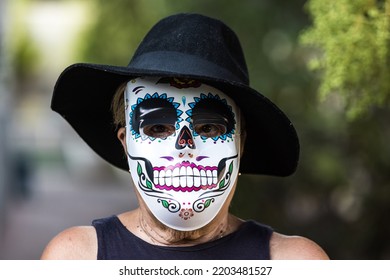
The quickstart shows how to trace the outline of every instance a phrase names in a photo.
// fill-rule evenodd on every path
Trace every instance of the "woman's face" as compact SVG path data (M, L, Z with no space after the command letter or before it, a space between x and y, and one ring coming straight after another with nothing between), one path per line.
M182 80L170 78L138 78L128 82L125 92L126 134L126 143L129 168L137 190L154 216L165 225L176 230L186 231L198 229L210 222L218 213L232 189L238 175L240 152L240 123L238 107L229 97L217 89L193 80Z

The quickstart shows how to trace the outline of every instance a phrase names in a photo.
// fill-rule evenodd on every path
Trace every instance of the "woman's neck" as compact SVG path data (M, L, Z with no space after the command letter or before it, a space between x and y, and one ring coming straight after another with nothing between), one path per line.
M242 221L226 212L220 212L214 220L206 226L196 230L190 231L180 231L172 229L164 225L156 219L147 211L143 211L139 208L131 213L132 218L126 220L131 222L133 225L128 228L136 235L147 242L155 245L164 246L190 246L200 244L218 239L237 230Z

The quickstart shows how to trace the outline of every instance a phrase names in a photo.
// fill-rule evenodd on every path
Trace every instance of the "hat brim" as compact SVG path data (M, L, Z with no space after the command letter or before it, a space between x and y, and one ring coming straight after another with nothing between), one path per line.
M247 85L223 79L193 74L186 74L182 72L162 71L130 67L80 63L71 65L62 72L55 86L51 104L51 108L65 118L85 142L101 157L118 168L128 171L127 160L121 144L117 137L117 132L112 120L112 116L110 108L112 99L119 86L134 77L145 76L175 77L196 79L219 89L230 96L240 108L245 118L247 136L244 151L240 164L240 172L248 174L260 174L278 176L288 176L296 171L299 155L299 143L296 131L287 116L272 102L267 98Z

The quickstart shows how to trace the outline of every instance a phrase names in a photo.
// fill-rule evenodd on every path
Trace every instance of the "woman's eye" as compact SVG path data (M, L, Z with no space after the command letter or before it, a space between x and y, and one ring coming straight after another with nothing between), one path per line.
M150 137L159 138L166 138L175 133L175 127L171 125L161 124L155 124L153 125L146 126L142 129L144 134Z
M226 133L226 128L224 125L218 124L197 124L199 125L195 125L195 129L196 133L200 135L205 137L210 138L216 137L222 135Z

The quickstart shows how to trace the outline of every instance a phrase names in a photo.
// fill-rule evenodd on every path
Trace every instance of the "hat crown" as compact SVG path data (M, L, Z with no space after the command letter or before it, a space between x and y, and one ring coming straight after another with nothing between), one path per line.
M240 42L236 34L227 26L222 21L198 14L184 13L170 16L161 20L152 27L139 46L130 62L129 67L140 68L154 70L162 70L194 75L198 72L200 76L205 76L205 72L210 71L207 75L214 78L224 79L249 85L248 71Z

